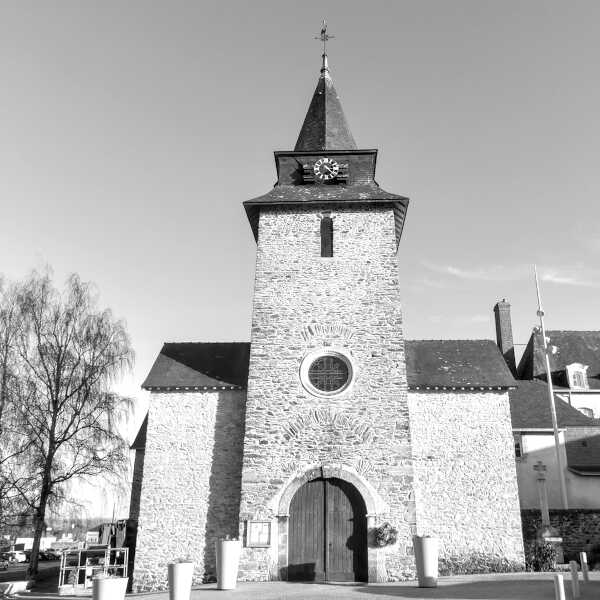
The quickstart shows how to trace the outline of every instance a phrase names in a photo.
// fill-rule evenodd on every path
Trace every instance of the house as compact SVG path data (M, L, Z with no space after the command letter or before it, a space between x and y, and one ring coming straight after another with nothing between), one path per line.
M567 498L567 507L562 501L560 472L551 414L543 342L539 328L534 328L518 365L515 360L509 302L502 300L494 306L496 322L497 342L509 368L517 376L517 387L509 391L511 416L515 445L515 457L525 543L533 540L541 524L540 517L541 494L546 494L552 526L561 533L565 552L588 551L600 543L600 331L546 331L558 429L558 449L560 453Z
M588 417L600 419L600 331L584 331L553 330L545 332L554 351L549 355L552 378L558 397L579 410ZM517 378L523 380L546 380L542 333L536 328L531 334L517 370Z
M546 383L538 380L528 381L520 380L516 389L509 391L512 423L515 442L515 454L521 507L525 509L539 509L540 503L534 467L540 460L546 467L546 476L549 506L555 508L562 508L553 429ZM556 394L555 401L562 459L565 469L569 507L581 509L600 509L600 420L591 419Z

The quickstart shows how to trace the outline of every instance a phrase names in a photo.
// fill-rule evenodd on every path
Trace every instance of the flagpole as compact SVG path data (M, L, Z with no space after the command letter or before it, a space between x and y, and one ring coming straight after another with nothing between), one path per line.
M565 473L562 454L560 448L560 440L555 406L553 385L549 357L549 351L546 334L544 320L544 312L542 306L541 295L536 265L534 265L535 280L536 286L538 305L538 309L537 314L540 320L540 324L543 343L549 401L554 437L556 455L559 474L559 478L563 508L568 509L568 502L565 478Z

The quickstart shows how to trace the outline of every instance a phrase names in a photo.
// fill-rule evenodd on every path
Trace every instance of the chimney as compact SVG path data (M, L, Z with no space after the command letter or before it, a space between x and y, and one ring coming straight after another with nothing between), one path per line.
M510 304L504 299L494 305L497 344L504 358L511 373L516 377L516 365L512 331L511 317L510 312Z

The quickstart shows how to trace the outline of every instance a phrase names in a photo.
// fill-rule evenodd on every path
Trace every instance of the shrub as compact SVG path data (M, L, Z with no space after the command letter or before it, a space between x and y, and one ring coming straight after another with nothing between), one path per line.
M467 554L440 557L438 564L439 576L454 575L495 573L506 573L522 571L523 567L522 563L510 560L505 557L481 552L474 552Z
M552 571L556 569L557 551L555 545L549 542L539 542L535 541L528 545L525 552L526 564L526 569L529 571Z

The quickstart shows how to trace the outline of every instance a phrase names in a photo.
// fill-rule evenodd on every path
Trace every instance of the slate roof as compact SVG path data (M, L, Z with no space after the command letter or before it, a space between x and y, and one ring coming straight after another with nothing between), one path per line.
M264 195L244 202L244 206L259 204L271 204L275 205L288 204L302 205L319 204L330 202L339 202L346 203L351 202L363 204L372 202L391 203L397 202L408 205L408 198L388 192L380 188L378 184L371 182L366 184L324 186L278 185Z
M517 380L518 388L509 391L512 425L513 429L552 429L552 422L548 397L548 390L546 382L536 380L530 381ZM555 404L558 424L560 428L590 426L596 424L597 420L588 417L555 395Z
M587 372L590 389L600 389L600 331L551 330L546 332L550 344L557 347L557 353L549 356L553 382L568 388L565 371L566 366L573 363L581 363L589 367ZM531 336L518 368L518 377L524 379L545 379L545 367L542 334L536 329Z
M490 340L420 340L405 341L408 385L413 388L418 386L508 388L516 385L495 343ZM142 387L151 390L224 387L245 388L247 383L250 344L246 342L227 343L165 343Z
M406 340L405 347L408 383L409 388L424 387L434 387L499 388L503 389L514 387L516 383L505 362L495 342L488 340Z
M356 149L357 147L352 134L350 130L328 68L326 55L323 55L323 67L295 147L295 151L334 150Z
M247 384L250 344L246 342L232 342L228 343L165 343L162 349L142 386L143 389L190 388L245 388Z

